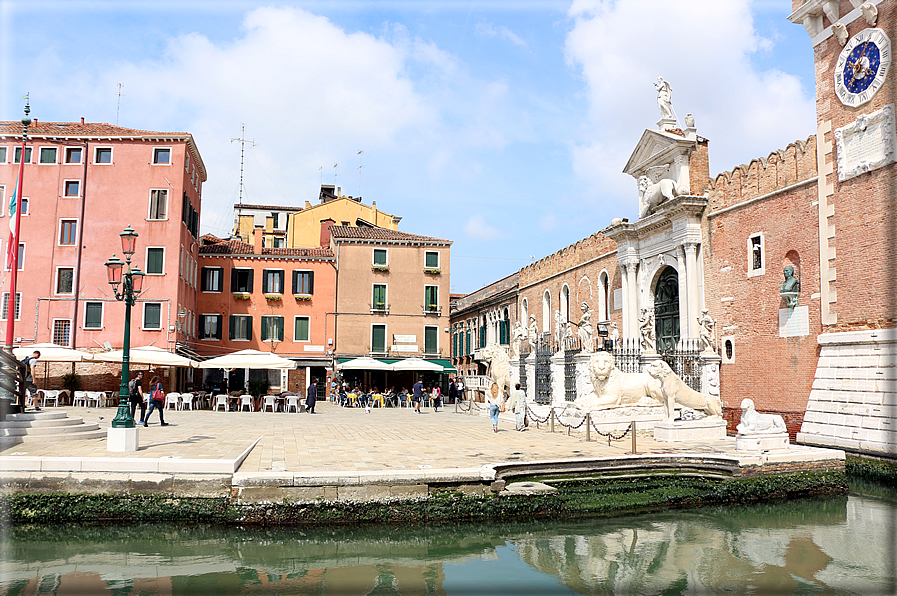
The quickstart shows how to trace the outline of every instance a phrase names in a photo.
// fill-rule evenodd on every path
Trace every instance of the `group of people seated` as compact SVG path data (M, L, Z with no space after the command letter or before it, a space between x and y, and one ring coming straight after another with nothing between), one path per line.
M412 400L411 393L406 386L399 391L393 386L382 392L376 386L372 388L368 386L357 385L353 387L344 382L331 395L331 399L343 407L355 407L368 408L375 404L380 405L380 400L377 396L382 395L382 404L387 407L403 407ZM437 386L425 388L426 393L434 403L441 397L441 389ZM352 394L356 397L351 398Z

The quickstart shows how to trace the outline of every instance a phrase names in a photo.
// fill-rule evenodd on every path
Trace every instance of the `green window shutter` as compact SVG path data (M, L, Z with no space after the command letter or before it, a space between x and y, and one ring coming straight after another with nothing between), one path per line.
M309 319L306 317L296 317L295 324L294 339L297 341L309 341Z
M253 319L250 315L250 317L246 317L246 340L252 340L252 335Z
M437 334L438 328L434 327L425 327L424 340L424 352L428 354L435 354L437 351Z
M231 340L235 339L235 331L236 317L233 315L229 315L229 339Z
M439 252L426 252L425 257L425 267L429 269L434 269L439 267Z
M161 305L157 303L145 303L144 312L144 329L158 329L161 325Z
M260 338L263 342L268 340L269 331L268 326L268 317L264 316L261 319L261 333Z
M147 248L147 274L162 274L164 271L164 248Z
M308 279L308 294L313 294L314 292L314 272L311 271L307 273Z
M85 320L84 327L96 329L101 328L102 320L102 302L87 302L85 310Z
M373 249L373 264L383 266L387 265L387 251L384 249Z
M220 340L222 337L222 329L223 315L216 315L216 329L215 338Z
M384 325L376 325L372 327L372 334L371 347L373 352L385 352L385 340L386 330Z
M284 317L280 316L275 318L276 335L278 341L283 341L284 335Z

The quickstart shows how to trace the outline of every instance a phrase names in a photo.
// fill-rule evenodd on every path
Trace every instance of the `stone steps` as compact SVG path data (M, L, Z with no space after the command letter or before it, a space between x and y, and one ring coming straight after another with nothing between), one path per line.
M75 440L102 438L106 436L106 431L100 428L97 423L85 423L81 417L69 418L67 412L63 411L46 412L42 411L8 415L6 421L0 423L0 443L4 444L39 441L43 442Z

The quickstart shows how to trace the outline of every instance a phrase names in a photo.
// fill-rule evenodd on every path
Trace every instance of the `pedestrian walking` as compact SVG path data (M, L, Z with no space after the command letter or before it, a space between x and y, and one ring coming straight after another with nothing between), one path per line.
M147 406L143 394L142 382L144 375L144 371L138 371L135 377L130 381L128 386L129 392L130 414L132 419L134 418L138 405L141 411L139 424L143 424L145 419Z
M423 385L419 378L413 386L412 391L412 402L414 405L414 409L416 413L421 414L420 409L423 396Z
M317 398L317 391L316 382L313 378L307 390L306 409L310 414L314 414L315 405Z
M433 402L434 412L438 412L438 408L441 407L441 390L438 385L434 385L433 389L431 393L431 401Z
M526 394L520 387L520 383L519 382L515 384L515 388L509 400L506 407L515 413L516 431L523 431L525 428L526 404Z
M489 399L489 410L494 432L498 432L498 419L499 413L505 409L505 401L502 392L497 383L493 383L490 389L491 395Z
M150 402L149 407L143 422L143 427L148 427L149 418L154 410L158 410L161 426L169 426L164 420L163 408L165 396L160 377L156 374L152 379L150 385Z
M25 405L27 406L28 397L30 396L34 411L42 411L38 404L37 388L33 378L33 367L42 354L36 350L31 355L24 358L20 361L25 365L25 371L24 382L26 394L26 398Z

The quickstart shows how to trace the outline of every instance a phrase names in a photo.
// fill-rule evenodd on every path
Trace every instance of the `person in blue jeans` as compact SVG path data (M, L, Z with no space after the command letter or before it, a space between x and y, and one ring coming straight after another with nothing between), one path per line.
M489 410L490 416L493 426L493 431L498 433L498 420L499 414L504 404L504 397L497 383L493 383L490 389L491 396L489 399Z
M162 386L161 380L158 375L152 377L150 385L150 404L143 423L144 427L148 427L149 419L154 409L158 410L161 426L166 426L169 424L164 421L163 409L164 403L164 393Z

